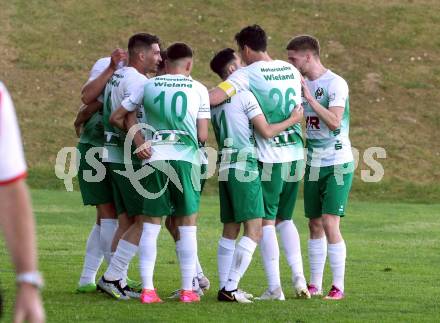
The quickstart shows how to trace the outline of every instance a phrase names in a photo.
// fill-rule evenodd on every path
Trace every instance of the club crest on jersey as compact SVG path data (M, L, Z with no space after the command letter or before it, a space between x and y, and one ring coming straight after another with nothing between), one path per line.
M322 87L318 87L318 88L315 92L315 97L317 100L321 100L324 95L324 91Z

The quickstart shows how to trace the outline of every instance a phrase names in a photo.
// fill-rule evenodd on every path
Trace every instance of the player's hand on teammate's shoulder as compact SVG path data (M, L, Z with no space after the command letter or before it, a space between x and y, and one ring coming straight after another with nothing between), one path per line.
M36 287L25 283L19 285L17 292L15 308L14 323L28 322L35 323L45 322L45 315L42 304L39 291Z
M118 66L118 64L122 61L127 61L128 56L126 51L120 48L117 48L112 52L111 57L110 67L114 70L116 70Z
M303 116L303 106L300 104L296 106L295 107L292 111L290 117L292 121L292 125L293 124L299 123L302 120Z

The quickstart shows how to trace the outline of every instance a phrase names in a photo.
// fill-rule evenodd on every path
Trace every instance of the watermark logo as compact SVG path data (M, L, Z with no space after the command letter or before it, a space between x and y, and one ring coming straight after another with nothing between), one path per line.
M197 149L194 145L174 145L178 140L169 141L163 140L162 136L153 136L158 132L151 125L143 123L135 125L130 129L125 137L123 148L123 162L126 170L115 170L116 173L128 179L130 183L137 193L147 199L156 199L162 196L172 184L179 192L184 193L181 170L176 170L170 159L186 156L183 160L191 160L191 183L195 191L201 191L201 181L215 176L219 165L218 181L228 181L232 170L237 181L245 183L254 181L259 177L262 182L274 180L273 164L267 163L260 164L260 169L257 168L257 152L246 147L242 149L232 148L234 144L231 137L228 142L229 146L219 153L214 147L202 147ZM84 182L93 183L98 183L106 179L108 168L104 163L113 161L106 146L104 147L91 147L82 157L80 151L74 147L64 147L58 153L55 166L55 175L63 181L67 191L73 191L73 179L79 175ZM354 172L358 167L360 158L369 169L361 169L360 174L361 180L368 183L375 183L381 181L385 174L384 166L377 160L387 158L386 150L381 147L372 147L365 149L361 155L359 150L352 146L351 151L353 162L345 162L333 166L335 179L338 185L344 185L344 175ZM304 148L305 161L308 153L310 169L306 181L319 181L323 160L327 162L329 157L336 153L332 147L324 149L315 147L311 152ZM140 152L141 147L133 151L132 147L137 133L152 133L151 158L143 161L142 168L132 155ZM303 179L305 172L305 164L302 160L293 167L292 162L282 163L281 171L275 174L280 179L286 182L297 182ZM149 192L146 183L155 179L148 179L149 175L162 178L162 187L156 192ZM253 159L252 167L248 170L249 163ZM345 151L349 158L350 152Z

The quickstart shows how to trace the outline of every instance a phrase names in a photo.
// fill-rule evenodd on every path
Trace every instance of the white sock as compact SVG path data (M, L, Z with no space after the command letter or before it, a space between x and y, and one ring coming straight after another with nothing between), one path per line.
M113 256L111 260L110 264L105 273L104 278L111 281L125 279L126 275L126 271L128 270L128 266L133 257L135 256L138 249L138 246L126 241L121 239L118 244L116 251Z
M235 240L225 238L221 237L218 244L218 251L217 255L218 261L219 289L222 289L226 284L231 266L234 254L235 246Z
M328 254L330 266L333 276L333 285L343 292L344 290L345 263L346 257L346 248L345 241L343 240L335 244L328 244Z
M291 268L292 272L292 281L294 282L301 278L305 285L305 280L303 270L303 264L301 252L300 239L297 229L292 220L286 220L280 222L276 227L280 235L284 251L288 264Z
M197 276L194 276L192 282L192 290L194 291L198 291L200 288L199 282Z
M197 254L196 261L196 277L203 277L204 275L203 270L199 261L198 255Z
M161 229L161 225L154 224L148 223L143 223L143 229L142 234L139 245L139 265L143 288L152 290L154 289L153 278L155 264L156 260L157 252L157 240L159 233Z
M322 237L321 239L308 239L308 252L310 267L311 276L310 279L310 284L314 285L318 290L322 290L322 282L324 269L327 253L327 245L326 238Z
M92 283L95 283L96 274L102 262L103 256L102 250L99 245L100 227L99 225L95 224L92 229L89 235L86 246L86 252L84 260L83 268L79 282L80 286Z
M248 237L247 236L243 236L238 243L235 249L231 266L227 281L225 286L225 290L228 291L237 290L239 282L241 278L244 274L249 266L251 262L253 254L258 244Z
M197 226L179 226L180 239L176 245L176 251L178 255L180 266L182 281L181 290L192 290L192 283L196 269L197 247Z
M102 251L104 255L104 259L106 260L107 264L109 264L111 259L111 248L112 242L118 223L116 219L101 219L100 243L100 246Z
M263 227L263 231L262 238L260 242L260 249L266 275L270 292L281 286L280 278L279 261L279 249L278 242L274 225L268 225Z

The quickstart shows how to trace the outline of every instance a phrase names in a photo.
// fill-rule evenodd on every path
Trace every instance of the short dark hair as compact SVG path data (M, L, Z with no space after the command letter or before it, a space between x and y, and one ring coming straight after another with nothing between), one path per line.
M143 49L149 49L154 43L160 44L160 40L157 36L146 33L138 33L131 36L128 43L128 49L129 55L133 54L138 50L142 48Z
M161 61L159 62L158 69L160 70L165 68L165 61L166 61L168 57L167 58L167 54L166 50L162 50L160 51Z
M168 47L166 51L167 53L167 59L170 61L175 61L184 58L192 58L193 56L193 52L192 50L187 44L183 43L174 43Z
M225 74L225 70L229 63L235 59L234 50L230 48L225 48L217 53L212 59L210 63L211 70L217 74L220 78L224 78Z
M235 35L235 39L239 47L243 49L245 45L255 51L260 51L264 52L267 48L267 37L265 32L260 26L255 24L255 25L244 27L240 32Z
M319 56L320 54L320 45L318 39L312 36L308 35L300 35L291 39L288 44L286 48L288 50L311 50L315 55Z

